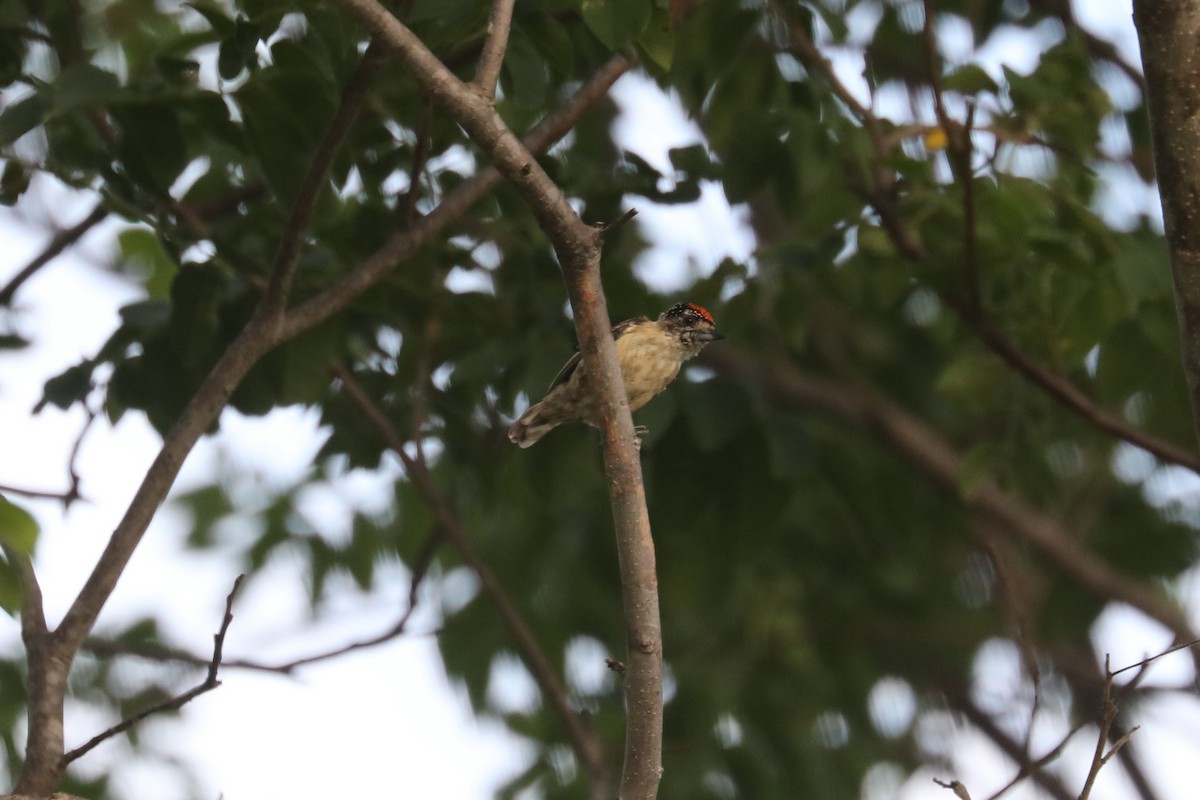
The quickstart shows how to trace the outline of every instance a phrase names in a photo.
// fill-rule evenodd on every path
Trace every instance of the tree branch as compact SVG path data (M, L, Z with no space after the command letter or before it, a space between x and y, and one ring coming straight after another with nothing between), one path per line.
M616 354L600 274L601 235L580 219L559 187L549 177L528 150L499 117L491 101L457 79L407 27L375 0L337 0L339 5L352 15L404 62L419 85L463 127L504 178L522 196L555 249L561 267L574 316L584 366L599 400L598 409L619 559L625 615L628 658L626 678L627 728L624 764L619 795L626 800L655 797L661 776L662 718L662 644L654 550L633 427Z
M67 670L60 667L50 646L50 636L45 617L42 592L29 556L8 546L3 546L4 554L19 573L21 584L21 626L22 640L26 651L29 674L27 690L29 707L25 770L48 771L54 769L53 761L63 749L63 710ZM35 745L49 744L50 750L35 749ZM18 795L21 791L19 785L13 789Z
M31 679L31 733L39 729L46 738L29 742L29 752L39 754L39 759L25 762L15 791L35 795L49 794L57 784L66 763L62 760L62 699L70 665L92 627L195 443L212 426L236 387L259 359L281 341L283 316L299 253L299 246L315 204L327 180L328 167L360 107L369 75L368 65L380 56L368 52L346 91L309 166L278 249L267 288L250 320L223 354L166 435L158 453L100 557L57 629L47 637L44 654L29 653L31 672L43 672L36 685ZM38 721L38 713L56 714L55 720Z
M222 662L222 656L225 637L233 618L232 609L233 602L245 575L241 573L235 580L233 586L226 599L224 616L217 632L214 636L214 647L205 679L194 688L167 700L150 707L126 719L91 738L87 742L65 754L61 760L61 768L65 769L67 765L81 757L103 742L120 734L154 714L177 709L199 696L222 685L218 678L218 672Z
M1019 349L983 314L971 315L967 308L952 304L961 316L975 331L982 342L1016 372L1062 405L1107 434L1147 451L1163 461L1200 473L1200 454L1165 441L1140 429L1121 418L1096 405L1086 394L1064 377L1038 363Z
M462 214L476 197L457 192L457 204L439 206L440 216L425 228L425 238L392 237L401 247L383 250L384 262L370 259L336 288L302 307L306 312L285 321L285 309L303 235L319 193L325 185L329 160L344 136L363 97L371 54L349 85L311 164L277 251L268 286L254 315L227 349L164 438L162 446L97 563L57 629L46 637L43 648L29 653L30 670L39 676L30 682L30 752L47 756L26 760L15 790L36 796L50 793L58 782L62 767L62 702L71 661L86 638L193 445L214 422L238 384L263 355L280 343L327 318L388 273L403 252L414 248ZM583 111L607 91L608 86L631 65L627 58L611 59L598 77L583 88L564 108L539 124L534 141L545 147L564 134ZM480 196L495 185L484 177L474 185Z
M473 84L485 97L494 98L507 44L512 20L514 0L493 0L488 26L487 36L479 62Z
M954 171L962 186L965 218L964 249L967 259L968 302L964 303L942 292L942 297L975 332L982 342L1020 375L1071 411L1106 433L1148 451L1164 461L1200 472L1200 454L1159 439L1100 407L1065 378L1039 364L1014 346L989 320L980 305L975 247L975 217L973 190L969 170L963 170L960 162ZM871 110L856 100L803 28L773 0L771 5L787 26L791 50L808 66L815 69L826 79L835 95L840 98L870 133L876 155L881 158L888 156L892 146L882 134L879 121ZM889 192L892 182L885 178L882 183L876 169L876 187L866 193L866 198L880 218L880 223L899 253L909 261L920 262L929 257L922 244L902 218ZM940 120L951 147L950 158L952 167L962 160L962 149L969 147L970 119L966 128L947 118L943 108ZM1188 381L1193 387L1193 414L1197 415L1196 398L1200 396L1200 281L1195 281L1195 341L1197 374ZM1194 234L1196 267L1191 274L1200 274L1200 234ZM1180 270L1176 269L1176 292L1179 299ZM1195 144L1200 148L1200 126Z
M570 743L586 774L591 795L596 800L607 797L610 778L599 738L584 717L570 705L567 687L561 681L533 631L491 568L474 547L462 523L438 488L426 466L406 453L405 441L383 411L374 403L349 370L337 366L334 371L344 391L385 443L402 462L409 480L421 495L434 517L439 532L455 549L463 560L478 576L480 584L514 641L522 659L542 692L565 725Z
M11 306L16 293L24 283L109 215L103 203L98 203L89 214L76 224L55 234L42 251L12 277L0 290L0 306Z
M1159 592L1121 573L1083 546L1053 518L1033 508L987 479L980 480L964 495L960 480L963 458L936 432L906 411L864 387L847 385L808 375L783 362L764 363L736 354L730 347L702 352L702 363L786 406L813 406L846 420L874 428L888 445L924 471L949 493L959 496L967 507L996 521L1004 529L1039 552L1049 563L1099 596L1129 604L1166 626L1181 642L1196 639L1183 612Z
M1192 88L1200 82L1200 62L1188 57L1200 32L1200 8L1194 3L1177 0L1134 0L1133 9L1142 56L1156 170L1179 318L1183 366L1189 388L1194 427L1200 436L1200 211L1194 199L1200 195L1200 121L1191 104Z
M1010 790L1031 776L1039 773L1041 769L1061 756L1062 752L1067 744L1084 726L1086 722L1082 721L1072 727L1056 746L1039 758L1033 761L1027 760L1020 764L1018 771L1010 781L990 796L987 800L998 800ZM1023 748L1024 758L1028 758L1028 752Z

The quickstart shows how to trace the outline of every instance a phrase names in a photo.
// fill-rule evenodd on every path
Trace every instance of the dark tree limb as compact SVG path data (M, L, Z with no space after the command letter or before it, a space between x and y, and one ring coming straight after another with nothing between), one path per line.
M229 627L233 619L232 606L236 595L246 575L240 574L236 579L226 599L224 616L217 632L214 636L214 646L205 679L195 687L170 699L154 705L126 719L94 736L82 745L62 755L62 768L86 754L103 742L124 732L151 716L168 711L176 710L197 697L216 688L222 684L217 676L222 663L224 642Z
M1156 171L1179 318L1183 366L1189 388L1194 426L1200 436L1200 204L1200 119L1195 110L1196 85L1200 85L1200 61L1192 57L1200 32L1200 5L1182 0L1134 0L1133 9L1142 55Z

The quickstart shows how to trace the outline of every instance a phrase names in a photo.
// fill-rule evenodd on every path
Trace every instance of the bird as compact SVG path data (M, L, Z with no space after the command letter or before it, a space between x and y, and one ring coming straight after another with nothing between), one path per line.
M725 338L716 328L711 312L700 306L692 303L679 303L666 310L654 322L645 316L628 319L613 327L612 333L630 410L635 412L666 389L677 376L684 362L696 356L708 343ZM555 377L543 399L529 407L509 428L508 439L522 448L528 448L559 425L570 422L580 422L599 428L599 399L590 384L580 352L576 352Z

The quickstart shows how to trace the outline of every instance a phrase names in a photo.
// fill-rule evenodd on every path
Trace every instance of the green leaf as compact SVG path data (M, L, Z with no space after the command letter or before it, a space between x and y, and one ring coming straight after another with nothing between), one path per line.
M952 91L964 94L997 93L999 88L995 81L991 78L983 68L975 64L966 64L947 75L942 80L942 87L944 91Z
M52 111L59 112L99 107L110 103L121 96L122 89L116 75L87 63L77 63L65 67L54 81Z
M2 552L0 552L0 608L11 616L15 618L20 611L22 602L21 583L21 577L16 567L7 560Z
M142 276L150 299L166 299L169 295L171 284L178 270L176 263L165 251L158 236L152 231L142 228L130 228L117 235L121 258Z
M581 11L585 23L595 36L610 50L618 50L624 47L645 30L651 19L653 4L648 0L583 0Z
M245 69L255 67L258 63L256 50L262 35L260 27L247 19L244 15L239 15L230 32L220 45L218 57L218 68L220 76L226 80L234 80Z
M233 33L235 26L234 20L230 18L224 7L213 0L192 0L183 4L192 9L203 17L218 35L226 37Z
M29 171L19 162L15 160L10 160L5 165L3 172L0 176L0 204L13 207L29 186L30 180Z
M92 375L96 365L93 360L85 360L47 381L44 387L43 396L33 409L34 413L39 413L48 403L64 410L83 400L93 388Z
M715 450L731 440L743 427L746 421L744 401L746 395L735 385L725 380L709 380L699 383L681 380L684 396L682 404L697 446L704 450Z
M675 37L670 18L666 10L660 7L655 7L651 18L643 31L635 38L638 48L652 64L664 72L669 71L673 62L675 45Z
M24 555L31 555L36 544L40 528L34 517L22 508L12 503L0 494L0 543Z
M286 72L274 68L262 71L237 92L236 97L242 112L246 137L272 189L281 200L289 207L305 174L302 166L307 164L318 140L334 111L333 91L316 65L306 61L307 57L299 46L292 43L283 49L282 44L275 49L294 66Z
M184 133L177 111L169 102L154 100L115 105L110 110L121 130L118 152L130 177L145 190L157 195L165 194L185 166L187 158Z
M48 105L43 95L35 93L13 104L6 106L0 114L0 147L8 146L41 123L48 109Z

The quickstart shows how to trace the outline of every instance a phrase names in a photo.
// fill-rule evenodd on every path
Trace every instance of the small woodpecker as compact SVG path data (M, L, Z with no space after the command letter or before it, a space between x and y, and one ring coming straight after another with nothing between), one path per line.
M654 322L644 315L621 322L612 329L618 360L631 413L639 409L664 390L677 376L684 361L694 357L710 342L725 338L716 330L712 315L703 307L683 302L668 309ZM593 392L581 360L581 353L577 352L564 366L553 381L545 397L533 405L513 423L508 432L509 440L523 448L529 447L558 425L569 422L581 422L599 428L599 399Z

